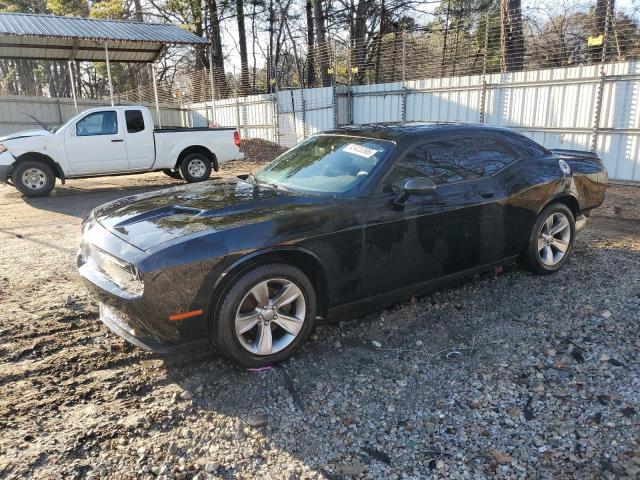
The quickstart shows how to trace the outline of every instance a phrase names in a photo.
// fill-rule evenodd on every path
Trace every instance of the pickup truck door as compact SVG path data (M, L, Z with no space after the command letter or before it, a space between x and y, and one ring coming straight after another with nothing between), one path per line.
M151 117L148 113L138 109L133 108L124 110L125 124L125 130L124 134L129 166L130 170L147 170L153 167L155 156L154 127Z
M124 126L118 117L118 112L114 110L105 110L90 113L78 120L75 125L71 125L66 133L65 138L67 156L74 175L89 175L105 173L125 172L129 170L126 148L123 135Z

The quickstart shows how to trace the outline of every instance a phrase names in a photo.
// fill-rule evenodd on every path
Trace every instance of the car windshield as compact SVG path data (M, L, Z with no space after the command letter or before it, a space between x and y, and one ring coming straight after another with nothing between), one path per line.
M276 185L297 190L335 194L347 192L361 184L394 146L392 142L356 137L336 135L320 135L311 137L283 154L255 175L256 182Z

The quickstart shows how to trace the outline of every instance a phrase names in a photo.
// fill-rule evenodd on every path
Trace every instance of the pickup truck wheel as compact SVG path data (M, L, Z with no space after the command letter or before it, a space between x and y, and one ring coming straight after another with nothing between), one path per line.
M11 177L13 185L23 194L30 197L40 197L48 195L55 186L55 176L52 170L46 163L36 160L27 160L19 163L13 171Z
M173 179L177 179L181 181L182 177L179 170L174 171L169 169L166 169L162 170L162 172L169 177Z
M204 154L198 153L190 153L182 160L179 169L183 179L190 183L203 181L208 179L211 173L212 165L209 159Z

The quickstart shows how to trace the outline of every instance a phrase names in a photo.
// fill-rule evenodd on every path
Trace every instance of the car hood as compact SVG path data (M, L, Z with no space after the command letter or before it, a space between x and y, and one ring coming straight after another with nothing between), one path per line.
M0 138L0 143L8 141L37 136L47 136L53 134L49 131L42 129L44 130L33 130L16 132Z
M265 221L304 210L308 214L310 209L326 204L325 197L300 195L292 192L265 186L256 186L239 179L226 179L177 187L123 198L97 207L94 211L95 218L104 227L128 243L142 250L149 250L163 243L204 232L217 232Z

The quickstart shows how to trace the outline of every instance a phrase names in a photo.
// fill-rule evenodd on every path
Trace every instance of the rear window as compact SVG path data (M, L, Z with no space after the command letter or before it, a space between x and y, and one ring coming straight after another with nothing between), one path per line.
M549 155L549 152L543 147L534 141L522 135L515 133L504 133L501 137L502 140L509 145L509 147L516 151L520 158L540 158Z
M144 120L143 116L142 111L138 110L125 110L125 116L127 128L128 133L137 133L145 129Z

